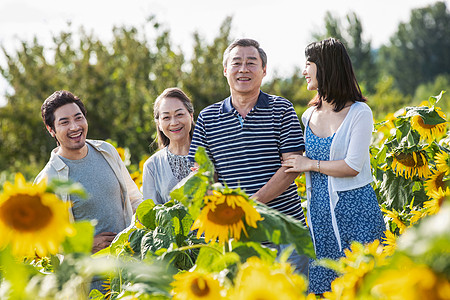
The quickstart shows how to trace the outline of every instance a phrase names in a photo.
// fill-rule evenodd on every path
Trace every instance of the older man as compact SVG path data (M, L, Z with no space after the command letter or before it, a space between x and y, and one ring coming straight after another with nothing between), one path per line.
M281 160L292 154L298 154L304 152L304 143L300 124L292 104L287 100L281 97L267 94L260 90L261 84L266 73L267 55L256 40L249 39L238 39L228 46L224 53L223 63L224 73L230 88L231 96L202 110L197 120L189 155L192 160L199 145L204 147L214 165L219 182L224 182L231 188L240 188L245 190L247 194L270 207L304 222L304 216L294 180L299 173L284 173L286 168L281 166ZM303 258L302 262L296 262L301 271L306 273L307 260Z

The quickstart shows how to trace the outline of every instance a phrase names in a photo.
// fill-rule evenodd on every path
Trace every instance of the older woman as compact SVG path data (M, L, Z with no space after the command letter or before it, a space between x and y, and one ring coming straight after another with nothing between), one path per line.
M192 103L188 96L181 89L175 88L168 88L155 100L154 107L154 117L157 129L159 150L145 162L143 170L143 193L144 199L151 199L157 204L162 204L170 200L170 191L176 184L189 174L192 164L187 158L194 128L193 113L194 111Z

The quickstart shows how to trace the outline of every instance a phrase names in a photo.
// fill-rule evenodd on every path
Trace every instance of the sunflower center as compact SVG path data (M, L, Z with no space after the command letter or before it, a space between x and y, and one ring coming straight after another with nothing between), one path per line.
M424 166L424 162L419 153L417 153L417 162L415 161L412 153L398 153L400 154L396 154L395 157L399 162L405 166L410 167L420 167Z
M445 184L443 180L445 173L440 173L436 178L435 182L437 189L442 188L444 191L445 189Z
M202 278L196 278L192 281L191 286L191 290L196 296L201 297L208 295L210 290L208 285L206 281Z
M208 212L208 219L212 222L221 225L228 225L238 223L242 218L245 214L242 208L238 206L235 206L235 208L233 208L225 203L222 203L217 205L214 211L212 211L212 210Z
M5 224L18 231L30 232L39 230L49 224L53 216L51 209L47 206L43 205L39 196L33 196L25 194L16 194L8 199L0 208L0 216Z
M419 116L419 119L418 117L417 121L420 126L421 127L427 129L431 129L435 127L436 125L425 124L423 118Z

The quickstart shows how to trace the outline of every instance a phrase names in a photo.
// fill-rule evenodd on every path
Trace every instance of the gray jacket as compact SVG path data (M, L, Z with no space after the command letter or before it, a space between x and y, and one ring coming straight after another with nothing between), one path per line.
M87 139L86 142L96 150L100 152L111 167L119 182L121 191L124 210L124 217L127 223L131 223L132 217L138 206L143 200L142 195L135 183L132 179L125 165L121 159L116 149L110 144L106 142L98 140L91 140ZM58 151L58 147L51 152L51 156L49 161L41 172L39 173L34 182L37 183L45 179L57 178L61 180L69 180L69 168L56 153ZM70 195L66 193L57 195L64 201L70 201ZM71 217L73 221L73 216L71 213Z
M149 158L145 163L143 169L143 183L142 187L144 199L152 199L157 204L162 204L168 202L170 199L170 192L175 187L178 182L172 171L168 161L167 147L158 151Z

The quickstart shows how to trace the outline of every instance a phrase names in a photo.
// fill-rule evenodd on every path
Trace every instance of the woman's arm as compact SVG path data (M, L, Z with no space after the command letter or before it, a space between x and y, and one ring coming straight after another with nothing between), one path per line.
M351 168L344 160L330 161L324 161L312 160L305 156L299 155L292 155L283 161L282 166L288 168L284 171L287 173L294 173L312 171L319 172L330 176L337 177L353 177L359 174L359 172Z

